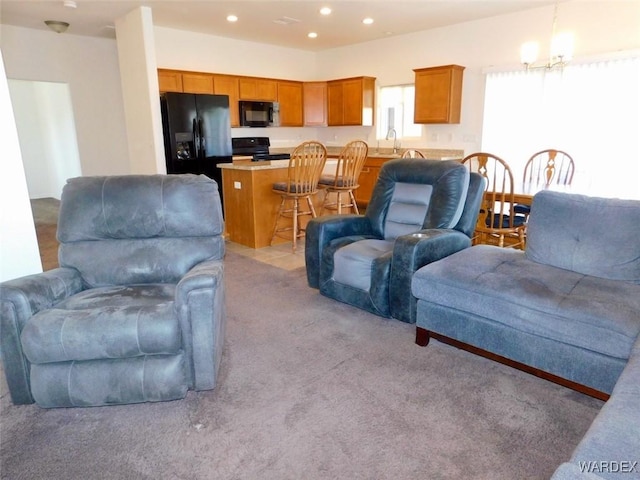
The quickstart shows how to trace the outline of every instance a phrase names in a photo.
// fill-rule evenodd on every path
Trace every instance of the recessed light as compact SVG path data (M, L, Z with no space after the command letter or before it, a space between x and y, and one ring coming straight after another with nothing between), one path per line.
M366 25L369 25L374 23L374 20L372 18L368 17L362 20L362 23Z
M310 38L317 38L318 34L315 32L309 32L307 36Z
M320 10L320 14L324 15L328 15L331 14L332 11L331 8L327 7L322 7Z
M239 18L235 15L228 15L226 18L227 21L230 22L236 22L238 19Z

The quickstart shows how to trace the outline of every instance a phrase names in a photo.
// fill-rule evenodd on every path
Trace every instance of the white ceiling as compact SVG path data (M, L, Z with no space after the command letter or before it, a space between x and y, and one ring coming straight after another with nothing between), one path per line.
M500 15L553 4L555 0L420 0L404 1L382 0L331 0L323 1L307 0L285 1L212 0L202 1L178 0L171 1L157 0L138 1L134 0L76 0L77 8L65 7L63 0L0 0L0 22L4 24L46 30L44 20L58 20L70 23L67 34L115 38L114 21L139 6L151 6L154 25L300 49L318 51L382 38ZM319 9L327 5L334 11L328 16L320 16ZM226 21L227 14L236 14L240 19L233 24ZM372 25L362 25L362 19L367 16L375 19ZM297 21L285 24L274 22L286 17ZM306 34L311 31L317 32L318 38L309 39Z

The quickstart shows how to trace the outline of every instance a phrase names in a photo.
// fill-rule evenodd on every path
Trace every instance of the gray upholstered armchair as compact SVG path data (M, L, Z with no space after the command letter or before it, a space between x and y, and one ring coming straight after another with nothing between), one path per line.
M409 323L416 323L416 301L411 292L411 279L415 271L421 267L470 246L483 192L484 180L477 174L471 174L460 162L417 159L390 160L382 168L365 215L322 216L313 220L307 225L305 255L308 284L324 295L385 317L390 317Z
M5 282L0 285L1 350L4 369L12 400L16 404L36 403L42 407L90 406L171 400L185 397L188 389L203 390L215 388L223 346L225 318L223 272L224 240L222 236L223 222L217 184L205 176L185 175L132 175L105 177L82 177L69 180L63 189L58 226L60 268Z

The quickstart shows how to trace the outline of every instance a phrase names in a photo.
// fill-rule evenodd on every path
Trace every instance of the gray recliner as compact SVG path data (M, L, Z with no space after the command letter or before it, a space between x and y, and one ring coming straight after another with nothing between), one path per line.
M416 300L411 293L411 279L415 271L421 267L470 246L479 211L484 188L484 179L458 162L409 158L389 161L383 165L365 215L337 215L324 216L311 220L307 226L305 256L308 285L320 289L321 294L355 306L381 316L394 318L409 323L416 322Z
M13 404L37 403L41 407L93 406L182 399L189 389L206 390L215 387L223 348L225 319L223 271L224 244L223 221L217 184L206 176L184 175L132 175L104 177L80 177L69 180L63 189L58 226L60 268L0 283L1 349L3 365Z

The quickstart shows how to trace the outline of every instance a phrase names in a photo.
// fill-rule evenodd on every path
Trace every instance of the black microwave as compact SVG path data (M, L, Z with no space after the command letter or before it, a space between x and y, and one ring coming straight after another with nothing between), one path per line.
M275 102L243 101L239 101L240 125L248 127L266 127L279 126L279 104Z

